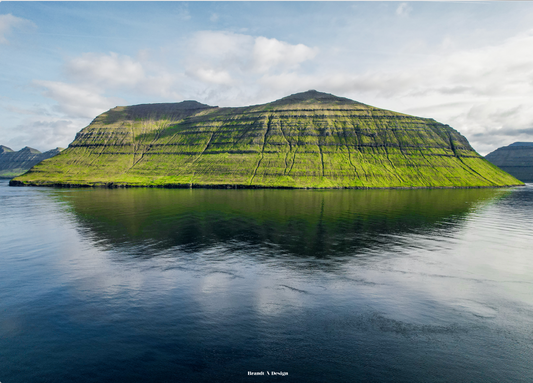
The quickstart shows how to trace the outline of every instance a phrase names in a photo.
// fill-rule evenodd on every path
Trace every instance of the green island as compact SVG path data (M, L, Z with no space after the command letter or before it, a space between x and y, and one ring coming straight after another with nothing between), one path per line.
M80 187L87 186L120 187L210 187L243 188L435 188L511 186L524 184L487 161L472 148L465 137L449 126L431 119L417 117L373 107L348 99L312 90L292 95L270 103L245 107L213 107L193 101L162 104L148 104L116 107L96 117L91 124L79 132L68 148L55 157L43 161L24 174L11 180L10 185L18 186L29 185Z

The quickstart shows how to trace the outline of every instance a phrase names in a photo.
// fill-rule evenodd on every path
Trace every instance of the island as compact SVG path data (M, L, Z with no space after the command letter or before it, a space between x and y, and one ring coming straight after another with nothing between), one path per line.
M216 107L193 101L125 106L118 106L98 116L85 128L80 131L68 148L56 156L40 163L23 175L9 181L12 186L35 185L73 187L205 187L228 188L425 188L492 187L524 184L489 162L475 151L464 136L449 126L428 118L417 117L382 109L330 94L311 90L285 97L271 103L241 107Z

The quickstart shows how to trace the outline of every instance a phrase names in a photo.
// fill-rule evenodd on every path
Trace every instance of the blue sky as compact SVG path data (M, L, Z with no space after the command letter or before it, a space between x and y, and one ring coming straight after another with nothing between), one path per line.
M211 105L240 106L268 102L296 92L314 89L346 97L378 107L435 119L450 125L466 136L477 151L483 154L516 141L533 141L533 2L148 2L2 2L0 9L0 143L17 150L27 145L42 150L67 146L78 132L99 114L117 105L195 100Z

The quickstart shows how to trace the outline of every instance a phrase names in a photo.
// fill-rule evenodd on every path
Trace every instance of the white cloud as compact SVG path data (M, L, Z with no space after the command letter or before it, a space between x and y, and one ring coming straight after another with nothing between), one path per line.
M101 95L95 88L82 85L69 84L61 82L45 81L35 80L34 84L45 89L44 94L58 103L57 110L62 113L71 118L93 118L99 114L119 104L123 104L123 100L116 98L107 98Z
M227 71L223 70L218 71L214 69L206 68L198 68L189 72L195 77L200 80L207 83L218 84L222 84L229 85L233 83L233 80L231 76Z
M318 54L318 49L308 47L302 44L292 45L288 43L280 41L276 39L269 39L261 36L254 39L253 54L254 70L261 73L267 72L276 66L280 66L284 69L294 69L303 62L314 58Z
M145 72L142 65L128 56L119 55L113 52L107 55L103 54L86 53L69 61L66 65L66 73L70 78L82 83L97 85L102 85L108 87L135 86L145 78Z
M173 74L168 72L164 69L159 69L158 71L159 66L155 66L143 80L139 82L133 90L134 93L140 97L144 97L151 100L155 97L167 101L181 101L183 98L181 86L185 85L179 82L186 76L183 74Z
M274 39L270 39L262 36L256 37L248 35L226 32L203 31L196 34L191 41L189 48L190 55L187 61L189 72L194 73L198 78L200 70L204 74L202 78L209 82L223 83L227 84L231 77L235 79L240 75L252 75L256 73L262 74L272 71L287 71L297 69L300 64L314 58L318 52L318 48L310 48L303 44L292 44ZM212 81L213 77L218 81Z
M179 78L184 76L173 74L152 59L149 51L144 50L139 52L139 58L135 59L129 56L119 54L112 52L106 54L86 53L67 62L64 69L67 78L72 83L83 88L97 89L101 93L127 91L140 96L174 99L179 98L179 92L174 91Z
M195 34L189 42L188 53L188 65L193 67L202 62L203 66L220 67L226 67L235 69L244 70L248 63L251 46L254 40L251 36L227 32L202 31Z
M50 113L45 107L37 105L32 108L23 107L19 107L14 105L2 105L2 108L10 112L15 113L19 115L32 116L40 116L44 115L48 116L52 115Z
M9 43L6 36L11 33L12 29L22 29L35 27L35 24L28 20L14 16L11 14L4 14L0 16L0 44L4 44Z
M149 53L141 52L142 62L125 55L120 55L112 52L108 54L85 53L65 63L64 70L67 81L56 81L34 80L33 85L43 89L43 95L53 100L57 103L53 109L60 119L92 119L98 115L115 106L132 104L123 98L115 95L133 95L137 98L146 98L146 102L152 102L154 97L161 98L171 101L179 101L182 97L174 89L179 76L170 74L158 64L149 62Z
M58 119L56 115L51 116L42 115L44 116L33 116L22 120L20 124L13 129L14 134L7 142L7 146L17 150L25 146L29 146L37 149L41 151L46 151L58 147L66 148L73 139L76 133L91 121L88 119Z

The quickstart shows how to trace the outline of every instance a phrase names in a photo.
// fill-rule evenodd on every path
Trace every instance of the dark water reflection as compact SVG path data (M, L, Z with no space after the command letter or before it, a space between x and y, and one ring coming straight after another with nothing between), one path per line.
M248 190L81 190L37 188L10 188L0 180L0 382L252 382L263 381L312 382L533 382L533 256L533 186L515 189L330 191ZM247 371L286 371L286 377L248 376Z
M81 227L87 230L86 236L99 246L130 248L129 254L137 252L149 256L157 253L147 254L139 244L149 243L152 249L162 250L177 247L184 251L196 251L223 244L228 247L257 246L273 247L285 254L304 257L325 258L360 255L369 249L391 245L390 236L444 229L448 232L461 223L469 212L487 202L503 196L506 192L495 189L418 190L337 190L333 191L269 190L150 190L144 189L112 190L99 190L64 192L58 195L67 202Z

